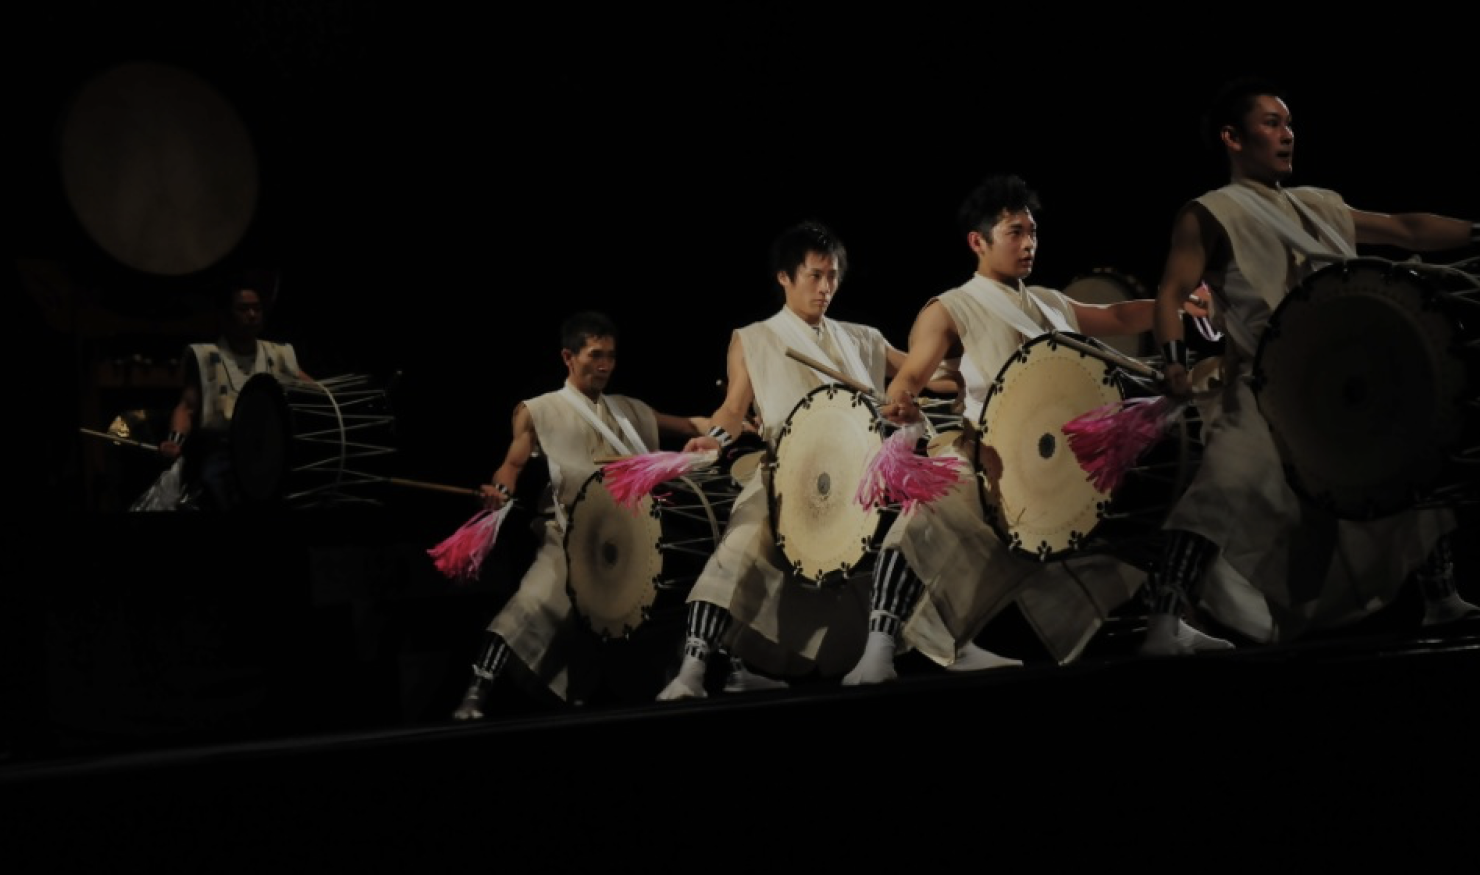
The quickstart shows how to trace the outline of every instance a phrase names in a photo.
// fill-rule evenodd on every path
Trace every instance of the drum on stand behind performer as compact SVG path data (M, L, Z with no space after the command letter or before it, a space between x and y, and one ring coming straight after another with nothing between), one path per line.
M238 507L240 502L227 441L234 405L242 389L253 376L263 373L286 379L311 382L311 378L300 368L293 345L261 339L268 313L276 302L278 277L267 271L250 271L230 277L219 289L223 332L217 342L190 344L182 361L182 394L171 415L169 435L157 446L160 456L172 465L134 505L133 510L195 509L225 511Z

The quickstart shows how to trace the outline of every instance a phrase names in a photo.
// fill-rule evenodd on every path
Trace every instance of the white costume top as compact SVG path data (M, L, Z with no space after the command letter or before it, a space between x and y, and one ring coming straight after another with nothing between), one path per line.
M595 636L579 622L566 587L568 568L564 544L565 522L582 486L598 467L596 459L632 453L630 433L634 430L645 446L635 452L646 452L658 448L658 428L653 410L645 403L627 396L604 394L596 403L568 386L523 402L531 415L538 445L549 469L550 485L539 506L548 508L553 501L554 516L545 523L542 541L534 560L513 595L487 628L502 637L532 676L562 699L580 695L597 674L583 657L596 658ZM605 426L601 429L580 411L582 406ZM570 675L574 663L585 669L574 681Z
M1233 257L1219 286L1218 326L1225 332L1224 390L1199 404L1204 452L1194 479L1169 516L1165 527L1198 533L1221 548L1209 571L1202 599L1215 619L1257 641L1291 640L1310 628L1330 627L1355 620L1388 603L1442 535L1456 526L1450 511L1411 511L1369 523L1341 521L1299 499L1284 476L1281 457L1249 383L1259 337L1284 296L1332 258L1305 254L1285 224L1306 230L1319 248L1338 255L1355 251L1355 231L1349 208L1335 192L1314 188L1275 189L1247 183L1234 183L1197 198L1228 235Z

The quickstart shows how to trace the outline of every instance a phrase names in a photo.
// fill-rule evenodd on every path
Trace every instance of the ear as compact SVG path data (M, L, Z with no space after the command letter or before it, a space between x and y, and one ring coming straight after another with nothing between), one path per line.
M569 350L562 348L561 352L562 360L569 369L576 355Z
M1236 128L1231 125L1224 125L1220 131L1220 139L1227 148L1233 149L1237 149L1241 147L1239 140L1239 134Z
M784 270L779 270L776 275L776 282L784 288L790 288L793 284L791 276Z
M967 238L968 244L973 252L979 255L986 255L986 250L990 245L990 241L979 231L973 230L968 233Z

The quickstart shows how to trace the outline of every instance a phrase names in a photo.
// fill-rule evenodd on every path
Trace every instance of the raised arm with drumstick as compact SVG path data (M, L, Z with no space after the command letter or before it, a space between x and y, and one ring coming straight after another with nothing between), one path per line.
M960 467L956 487L927 511L901 514L884 539L871 594L870 633L864 652L842 683L852 685L894 680L896 654L913 649L950 671L976 671L1021 665L1021 661L977 646L974 640L990 620L1016 600L1057 662L1074 659L1098 627L1104 606L1122 604L1135 590L1128 567L1107 556L1087 556L1044 564L1012 554L986 519L976 484L979 467L993 484L1002 477L1001 457L988 448L983 453L968 434L954 448L967 464ZM882 414L899 424L920 420L919 393L943 365L964 375L966 400L965 423L979 420L992 379L1024 343L1050 331L1068 331L1096 337L1150 331L1154 304L1150 299L1095 305L1078 302L1057 291L1025 285L1038 251L1037 196L1017 175L988 176L965 200L960 211L960 233L977 260L974 275L966 284L926 301L911 329L908 356L889 386ZM1196 317L1207 314L1200 301L1188 300L1187 311Z
M605 315L587 311L572 316L561 325L561 357L568 375L562 388L521 402L514 411L511 442L491 480L476 492L486 511L504 512L520 490L521 476L538 453L548 467L548 486L528 501L541 522L542 541L516 592L488 625L474 663L470 682L453 716L460 720L483 718L489 692L513 656L553 694L563 700L571 695L569 663L591 650L573 637L584 632L573 620L574 608L567 590L567 567L564 546L567 518L583 484L596 472L600 460L655 451L661 438L689 439L708 429L708 417L686 417L663 413L635 398L605 392L617 363L617 327ZM599 673L599 667L587 667L580 675L590 678Z
M1480 609L1458 596L1450 543L1457 521L1450 509L1413 510L1372 524L1340 519L1296 494L1284 475L1284 463L1253 388L1253 365L1276 306L1317 271L1355 256L1358 245L1383 245L1411 251L1457 250L1476 243L1475 223L1423 212L1390 215L1353 209L1334 190L1284 185L1293 172L1294 131L1290 109L1275 83L1248 78L1230 81L1213 100L1205 119L1207 144L1227 160L1230 182L1185 204L1175 218L1157 300L1156 335L1164 354L1168 393L1185 397L1189 388L1184 327L1174 314L1177 300L1204 282L1218 292L1219 325L1226 339L1223 388L1201 406L1203 455L1195 477L1166 520L1168 536L1162 562L1147 579L1152 611L1142 652L1148 655L1189 655L1201 648L1176 632L1178 615L1199 606L1255 642L1295 640L1307 630L1348 623L1392 601L1410 575L1420 584L1425 600L1424 626L1480 617ZM1347 446L1370 438L1354 429L1339 438ZM1396 324L1379 329L1384 334L1404 328ZM1360 401L1375 410L1375 398Z

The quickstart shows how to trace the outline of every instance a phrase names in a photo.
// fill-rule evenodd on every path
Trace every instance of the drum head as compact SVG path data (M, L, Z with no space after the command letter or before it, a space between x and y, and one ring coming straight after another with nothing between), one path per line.
M630 510L617 503L603 485L600 469L587 479L573 504L565 537L565 550L568 564L567 587L575 609L596 635L604 640L629 637L647 618L656 596L656 583L661 577L663 563L659 548L663 533L651 496L644 496L636 509Z
M1063 294L1080 303L1096 305L1106 305L1141 299L1149 297L1144 288L1137 280L1108 269L1101 268L1073 280L1062 290ZM1145 356L1150 352L1150 335L1145 333L1105 336L1097 338L1113 349L1133 358Z
M1062 428L1069 421L1100 406L1123 400L1115 369L1106 362L1055 342L1048 334L1025 344L1003 367L988 393L982 410L978 459L983 501L990 522L1006 544L1016 552L1044 561L1069 554L1080 548L1099 523L1111 497L1094 486L1072 452ZM995 456L992 464L983 463L982 456ZM994 470L1000 459L1000 477Z
M1254 370L1254 392L1284 460L1292 489L1345 518L1368 519L1403 511L1436 482L1447 448L1457 439L1462 425L1466 367L1453 353L1455 326L1438 306L1438 297L1411 268L1385 261L1358 259L1324 268L1310 276L1278 305L1261 337Z
M229 445L234 475L242 498L249 502L267 502L281 497L289 471L290 460L288 450L291 431L291 413L281 385L271 374L261 373L250 377L238 395L230 421Z
M793 409L777 438L770 488L771 519L777 545L796 574L820 587L841 582L865 559L880 528L881 509L860 507L855 495L868 463L882 446L882 425L870 400L853 390L834 384L812 389Z

